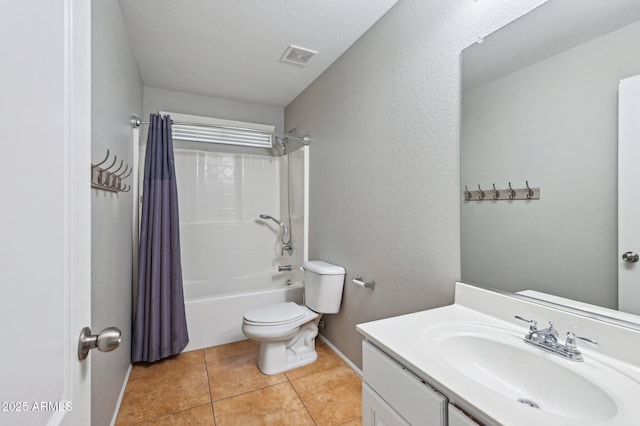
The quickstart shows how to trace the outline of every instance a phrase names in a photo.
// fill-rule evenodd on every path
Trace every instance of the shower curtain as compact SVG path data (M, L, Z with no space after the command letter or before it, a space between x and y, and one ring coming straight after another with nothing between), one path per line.
M145 159L139 253L139 268L137 288L137 301L133 327L132 346L132 362L144 361L151 362L180 353L189 341L186 321L182 277L179 234L177 189L174 164L174 157L170 117L151 113Z

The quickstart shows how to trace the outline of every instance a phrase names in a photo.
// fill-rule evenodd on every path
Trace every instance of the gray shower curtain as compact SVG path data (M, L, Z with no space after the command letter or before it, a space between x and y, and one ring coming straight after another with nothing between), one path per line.
M170 117L151 113L145 160L140 238L136 312L134 318L132 341L132 362L144 361L151 362L180 353L189 342L186 320L181 265L177 189L174 164L174 157Z

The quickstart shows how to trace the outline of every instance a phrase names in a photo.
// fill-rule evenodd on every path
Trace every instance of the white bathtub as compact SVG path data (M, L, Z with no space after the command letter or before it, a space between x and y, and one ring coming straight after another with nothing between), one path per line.
M287 285L286 280L292 276L288 274L268 274L229 278L223 282L210 280L206 281L184 281L186 316L190 342L184 350L189 351L246 339L241 330L243 315L246 311L270 304L290 301L301 303L303 299L303 286L300 279L295 279L293 284Z

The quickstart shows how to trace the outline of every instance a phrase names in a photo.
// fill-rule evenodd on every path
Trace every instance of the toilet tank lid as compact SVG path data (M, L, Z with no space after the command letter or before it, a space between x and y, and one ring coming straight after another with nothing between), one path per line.
M324 261L317 260L310 261L304 262L303 267L305 269L321 275L334 275L345 274L345 268L341 266L332 264Z

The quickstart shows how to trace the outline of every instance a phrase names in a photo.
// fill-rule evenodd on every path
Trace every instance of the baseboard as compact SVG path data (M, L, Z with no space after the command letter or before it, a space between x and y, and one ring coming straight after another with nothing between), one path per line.
M359 368L347 357L336 347L322 334L318 334L318 338L319 338L326 344L350 367L361 377L363 376L362 370Z
M119 411L124 395L128 381L132 368L132 364L129 364L129 365L120 393L114 412L110 425L115 426L115 425Z

